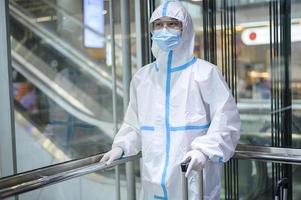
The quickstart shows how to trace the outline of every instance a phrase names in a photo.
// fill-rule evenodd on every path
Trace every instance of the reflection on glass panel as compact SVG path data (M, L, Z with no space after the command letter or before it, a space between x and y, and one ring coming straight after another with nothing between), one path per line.
M262 31L265 33L269 33L269 4L255 4L251 7L237 7L236 12L236 24L237 42L236 51L238 76L237 79L237 90L238 104L240 111L242 123L241 133L242 135L240 143L258 145L271 146L271 119L270 115L271 111L270 90L270 48L268 34L260 35L256 31ZM257 40L261 40L261 43L257 42ZM250 1L247 3L256 3ZM263 38L258 38L260 36Z
M273 186L273 180L276 176L275 175L276 171L275 169L275 165L280 165L280 164L268 162L259 161L243 160L238 160L238 172L237 172L239 179L239 184L238 188L239 194L239 199L244 200L254 200L252 199L261 200L268 200L273 199L273 190L276 191L276 186ZM296 200L301 198L300 185L301 187L301 177L300 175L301 167L297 165L292 165L292 173L293 178L292 187L292 199L296 199ZM221 199L224 199L225 187L222 187L222 192ZM224 184L224 180L222 180L222 184ZM226 188L230 190L232 188ZM279 180L277 178L276 182Z
M98 126L97 123L93 124L85 119L85 115L80 112L75 112L71 109L69 110L62 107L57 100L49 97L27 80L22 75L18 74L18 82L14 81L15 95L15 105L16 137L18 168L18 172L24 171L68 160L75 158L79 158L106 151L110 149L112 138L105 126ZM33 157L31 154L35 152ZM31 155L29 160L28 155Z
M301 121L301 56L300 58L301 50L301 41L300 37L301 29L301 19L300 6L300 2L293 2L292 5L292 13L291 13L293 24L296 27L294 31L292 29L292 40L296 40L297 37L299 41L293 41L291 44L291 80L292 102L292 134L293 132L292 144L293 148L301 148L301 125L300 127Z

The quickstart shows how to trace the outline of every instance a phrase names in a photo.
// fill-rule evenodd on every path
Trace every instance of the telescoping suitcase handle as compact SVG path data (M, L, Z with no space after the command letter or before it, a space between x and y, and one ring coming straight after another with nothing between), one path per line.
M182 200L188 200L188 182L186 177L185 176L186 171L187 173L188 164L189 166L189 162L190 161L181 163L182 179L181 177L182 185ZM203 172L202 170L199 174L199 184L198 182L199 189L200 199L203 200Z
M275 200L287 200L288 190L288 180L287 178L283 178L277 182L275 198Z

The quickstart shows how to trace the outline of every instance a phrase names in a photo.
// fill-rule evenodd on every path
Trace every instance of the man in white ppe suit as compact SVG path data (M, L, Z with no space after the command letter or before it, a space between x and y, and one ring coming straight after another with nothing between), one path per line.
M186 174L189 185L189 199L200 200L196 183L197 179L196 172L204 168L204 199L213 200L220 198L221 183L220 185L222 163L230 159L239 140L240 120L235 102L223 78L215 65L200 59L196 59L193 55L194 39L195 35L191 17L182 5L176 1L166 1L157 8L152 15L150 21L153 33L152 38L153 42L152 51L155 57L156 61L140 69L132 79L130 93L130 100L125 117L124 122L114 140L111 150L103 156L102 160L109 164L114 160L119 159L122 155L127 156L134 155L142 150L142 199L147 200L159 199L170 200L176 200L181 199L181 177L180 162L191 160Z

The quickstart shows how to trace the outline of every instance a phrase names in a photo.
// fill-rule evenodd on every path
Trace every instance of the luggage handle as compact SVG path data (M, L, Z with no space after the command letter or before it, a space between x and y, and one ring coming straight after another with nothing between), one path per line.
M185 162L182 162L181 164L181 168L182 172L185 172L186 174L187 170L190 160L189 160Z
M288 190L288 180L287 178L283 178L277 182L276 189L275 200L287 200ZM281 190L282 188L283 190L283 191Z
M188 182L186 177L185 176L186 171L187 173L188 164L189 166L189 161L181 163L181 169L182 173L181 177L182 177L181 179L182 183L181 187L182 185L182 200L188 200Z
M182 179L181 177L182 185L182 199L184 200L188 200L188 182L186 177L185 176L185 172L186 174L187 170L190 160L187 161L182 163L181 163ZM199 174L199 185L200 199L203 200L203 193L204 195L203 186L203 169Z

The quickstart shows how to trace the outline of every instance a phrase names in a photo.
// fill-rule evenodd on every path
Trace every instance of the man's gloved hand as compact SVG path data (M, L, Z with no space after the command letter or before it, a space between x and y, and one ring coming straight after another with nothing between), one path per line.
M199 171L203 169L207 161L207 156L200 151L198 150L192 150L188 152L187 152L182 161L181 162L181 163L190 161L186 172L185 175L186 179L188 177L192 169L193 170Z
M110 165L113 161L118 159L121 158L121 157L123 153L123 152L122 148L118 147L114 147L114 148L109 151L110 152L105 153L101 160L99 161L101 162L105 162L106 165Z

